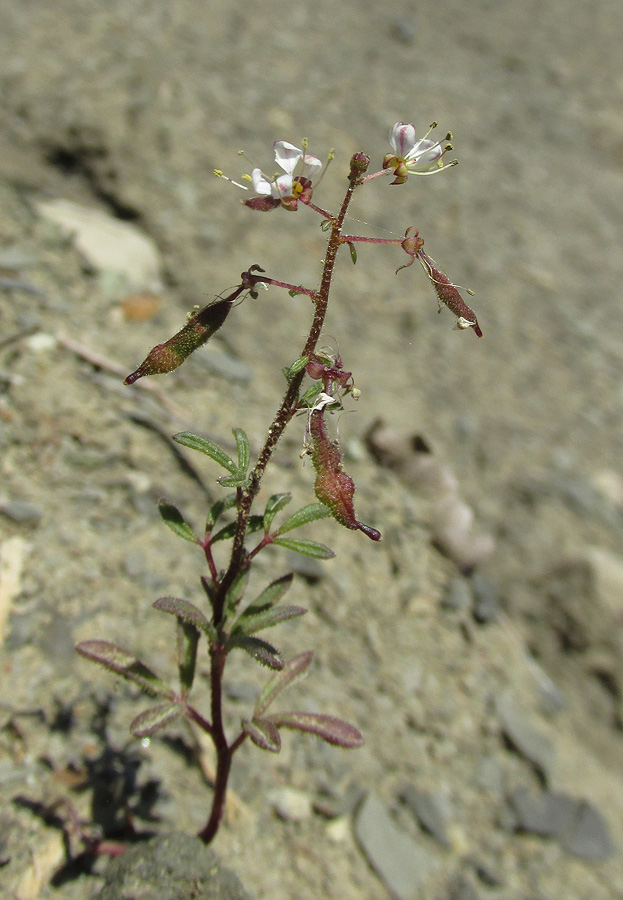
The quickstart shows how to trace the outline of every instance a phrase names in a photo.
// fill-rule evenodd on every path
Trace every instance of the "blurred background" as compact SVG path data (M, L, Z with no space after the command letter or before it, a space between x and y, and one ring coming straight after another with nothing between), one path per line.
M404 592L429 599L420 638L430 653L431 632L451 588L472 576L461 560L436 557L407 464L380 472L364 451L370 424L381 418L398 445L418 434L442 468L455 477L479 531L492 536L496 549L478 568L494 614L464 663L472 667L473 743L463 747L455 734L455 755L487 754L478 742L500 738L491 722L496 692L519 657L558 686L568 743L557 756L574 762L545 778L546 788L578 792L587 777L578 760L590 758L595 781L591 795L615 834L597 869L537 847L508 850L499 885L473 883L483 897L619 897L613 855L623 821L623 6L617 0L217 3L210 0L0 1L0 350L3 387L1 499L6 540L21 538L24 550L24 579L15 607L6 611L5 651L21 662L13 674L23 684L30 656L59 609L73 637L98 636L78 631L84 618L102 615L117 552L128 576L124 544L136 535L123 490L148 498L166 483L153 437L129 424L126 395L87 376L89 352L131 371L148 350L180 327L188 310L238 282L240 271L260 263L272 277L315 287L325 244L315 216L309 211L252 213L240 204L240 190L213 176L215 166L235 180L255 166L274 171L272 141L309 139L309 153L336 156L313 199L334 211L343 197L350 155L363 149L379 169L397 120L413 123L421 137L434 119L440 136L451 130L458 166L434 178L412 178L401 187L379 178L360 191L352 205L348 231L377 237L400 237L414 224L425 239L425 249L458 285L467 285L485 338L454 330L419 265L393 274L406 261L400 250L361 245L355 268L346 254L337 265L326 342L338 350L362 392L356 412L339 423L343 444L351 449L362 520L387 528L382 564L353 535L338 538L346 574L334 578L345 608L362 593L368 597L361 638L381 657L368 621L394 577L398 586L380 641L392 641L409 605ZM283 387L280 369L297 356L309 320L309 304L275 289L233 311L221 341L162 388L179 421L228 441L233 425L243 424L258 447ZM147 275L137 262L103 265L72 241L47 204L61 200L93 208L149 236L157 258ZM387 896L354 849L299 896ZM477 850L495 860L509 832L497 831L509 783L486 805L475 782L471 814L483 825ZM447 896L456 861L470 854L455 845L452 866L446 861L429 874L423 896ZM310 489L296 465L301 435L290 437L284 478ZM139 545L135 602L147 607L147 554ZM146 502L133 498L151 547L161 534ZM96 455L88 479L94 494L74 493L87 448ZM285 866L301 873L295 840L282 837ZM71 657L71 640L41 651L59 665ZM58 602L37 607L40 588L50 576ZM95 515L94 533L72 534L69 522ZM44 702L45 669L22 703ZM400 722L401 697L411 689L403 679L388 713ZM83 578L101 593L85 615ZM454 693L440 658L439 696ZM337 682L351 678L350 661L334 671ZM183 487L200 516L201 497ZM70 356L67 341L79 342L83 355ZM37 333L51 335L51 345L32 343ZM148 411L164 433L171 424ZM236 860L235 838L224 852Z

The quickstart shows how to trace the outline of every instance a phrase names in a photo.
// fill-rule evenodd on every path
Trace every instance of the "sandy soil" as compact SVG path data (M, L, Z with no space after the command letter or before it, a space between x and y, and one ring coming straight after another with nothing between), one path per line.
M313 199L333 209L341 198L350 154L362 148L380 165L390 125L401 119L452 131L460 165L441 176L393 187L379 178L353 204L351 231L390 238L417 224L428 250L455 281L469 285L485 339L453 330L418 266L394 275L405 256L394 248L366 248L340 263L326 333L363 392L355 412L339 421L362 519L384 531L382 545L323 521L312 535L333 545L338 556L317 580L298 579L290 601L310 607L307 618L281 627L280 645L286 654L314 648L316 669L297 693L299 703L356 721L367 737L364 749L349 754L294 736L277 758L243 747L231 785L241 802L215 843L218 854L257 898L386 898L389 890L371 869L351 830L314 813L298 822L276 818L270 791L289 786L349 812L355 797L371 788L434 863L414 897L470 897L548 900L622 897L620 847L623 840L623 579L622 363L623 77L620 59L623 7L618 1L415 3L216 4L196 1L0 2L0 527L3 552L0 783L1 887L10 898L88 898L102 885L100 862L92 875L65 865L57 823L42 820L33 806L66 797L113 834L121 816L95 787L135 773L129 791L139 829L197 831L204 822L209 790L173 740L129 745L127 727L142 698L75 657L73 643L91 636L118 641L172 674L169 623L149 608L158 595L197 598L200 559L161 525L154 503L164 493L200 524L206 499L162 437L188 426L230 446L232 426L244 426L257 450L282 391L281 369L299 354L310 306L275 289L233 311L221 339L160 384L163 397L121 387L121 377L70 349L72 341L128 374L151 346L178 330L188 310L238 281L239 272L258 262L275 278L316 285L324 239L310 210L254 214L240 206L238 190L211 175L215 165L235 177L255 163L272 172L272 141L309 139L311 152L336 157ZM475 513L477 530L495 537L495 553L475 572L493 599L491 620L465 605L447 609L460 568L433 545L432 502L406 474L380 466L365 450L364 434L378 417L403 436L421 434ZM40 202L59 198L85 204L130 223L154 240L162 261L158 309L147 321L128 321L121 301L137 287L87 263L73 243L40 214ZM516 787L543 787L586 800L606 821L614 845L602 861L577 858L555 841L513 830L506 801ZM399 798L406 782L442 797L451 811L449 849L423 833ZM509 692L528 724L552 743L554 760L546 772L511 745L498 701ZM299 462L303 424L285 439L266 490L291 490L302 504L311 500L313 473ZM232 662L232 722L246 713L258 673L240 659ZM259 564L258 585L283 572L290 561L277 555ZM193 460L212 495L217 489L210 464Z

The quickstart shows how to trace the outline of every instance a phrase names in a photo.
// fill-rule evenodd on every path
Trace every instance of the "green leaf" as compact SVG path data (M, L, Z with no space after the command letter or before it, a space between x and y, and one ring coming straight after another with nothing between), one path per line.
M332 550L324 545L314 541L288 538L276 538L272 543L302 554L308 556L319 559L329 559L334 558L335 554Z
M281 748L281 740L277 727L271 722L260 719L242 719L242 726L243 730L250 738L255 745L262 749L272 752L278 753Z
M305 651L287 661L281 670L270 679L263 689L255 704L254 719L260 718L280 693L304 673L311 663L313 656L313 651Z
M246 485L248 479L246 473L241 473L237 472L236 474L229 476L223 476L218 478L217 483L223 487L233 487L238 488Z
M185 623L193 626L205 634L211 642L216 642L217 636L214 627L199 609L193 604L180 598L168 597L163 597L156 600L151 606L156 609L175 616Z
M137 684L145 690L156 695L171 697L171 691L148 667L129 652L109 642L98 640L87 640L76 645L77 652L84 657L103 666L114 673Z
M292 499L292 495L289 493L273 494L267 502L263 517L264 530L268 532L271 524L277 513L287 505Z
M199 630L193 625L183 621L178 618L177 625L177 651L178 671L183 694L185 697L190 691L194 681L196 667L197 649L199 637Z
M316 380L303 394L299 402L301 407L307 407L311 408L321 392L322 392L322 383Z
M324 232L328 231L331 227L333 223L333 220L329 219L324 219L321 224L320 227L323 232Z
M328 715L303 712L275 713L263 720L272 722L278 728L289 728L313 734L331 744L350 749L361 747L364 742L363 736L356 727L336 717Z
M138 738L149 737L162 730L180 718L184 715L184 708L176 703L167 702L159 704L145 710L134 718L130 725L130 730L131 734Z
M278 607L271 607L261 612L250 614L246 609L240 616L233 629L232 634L252 634L275 625L282 621L303 615L308 611L304 608L293 605Z
M250 565L247 565L245 569L238 573L227 593L226 600L226 606L229 611L234 610L238 605L244 596L248 585L250 574Z
M317 520L332 516L330 509L324 503L312 503L300 509L287 519L278 529L276 533L279 536L284 534L292 530Z
M272 669L279 670L283 668L283 660L279 651L273 646L267 642L257 637L244 635L232 635L227 642L226 646L228 650L239 648L247 652L250 656L261 664Z
M273 581L269 584L244 612L244 614L255 614L275 605L282 598L292 585L293 577L293 573L289 573Z
M206 534L211 533L215 523L226 511L236 506L237 500L237 493L232 493L227 495L223 498L217 501L210 507L206 522Z
M301 356L290 365L282 370L287 382L290 383L297 374L305 368L309 360L307 356Z
M238 470L236 463L231 459L227 453L211 441L191 432L182 432L173 436L173 440L182 445L203 453L208 456L232 474L236 473Z
M357 261L357 251L355 246L354 243L350 242L348 243L351 259L354 265Z
M158 501L158 510L164 522L175 534L183 539L193 543L199 543L191 527L186 521L179 510L163 498Z
M250 459L250 451L248 438L245 432L239 428L234 428L233 432L236 442L238 454L238 472L245 475L249 467Z
M237 528L237 522L232 522L225 526L213 536L211 543L213 544L219 541L231 539L235 536ZM249 516L247 523L247 535L255 533L259 531L263 531L263 516L259 515Z

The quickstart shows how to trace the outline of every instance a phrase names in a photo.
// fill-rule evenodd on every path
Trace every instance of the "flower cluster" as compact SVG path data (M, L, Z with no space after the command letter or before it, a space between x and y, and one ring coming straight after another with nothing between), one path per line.
M271 177L265 176L259 168L254 168L251 174L251 183L258 197L244 203L251 208L266 211L281 206L290 211L296 211L299 202L309 202L312 194L312 180L322 169L323 163L316 157L308 154L286 141L276 141L273 146L277 163L285 173Z

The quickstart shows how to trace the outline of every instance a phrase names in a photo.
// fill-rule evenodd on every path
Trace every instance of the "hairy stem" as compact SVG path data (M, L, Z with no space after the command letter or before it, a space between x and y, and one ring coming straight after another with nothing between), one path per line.
M265 441L245 488L238 488L237 523L228 570L217 584L213 604L214 625L219 631L222 624L227 594L237 576L249 562L244 546L248 520L253 503L260 490L263 475L278 442L297 409L299 393L305 374L304 368L292 378L270 427ZM211 735L216 751L216 774L212 809L206 825L198 836L206 845L215 837L223 814L227 785L233 754L244 739L240 736L230 746L227 742L222 717L222 681L226 654L224 642L210 650L212 716ZM341 231L354 191L369 163L369 159L362 154L356 154L352 159L348 186L338 217L331 220L330 235L323 267L320 289L313 296L315 307L309 333L300 356L308 357L314 352L321 334L327 311L332 278L338 251L343 243Z

